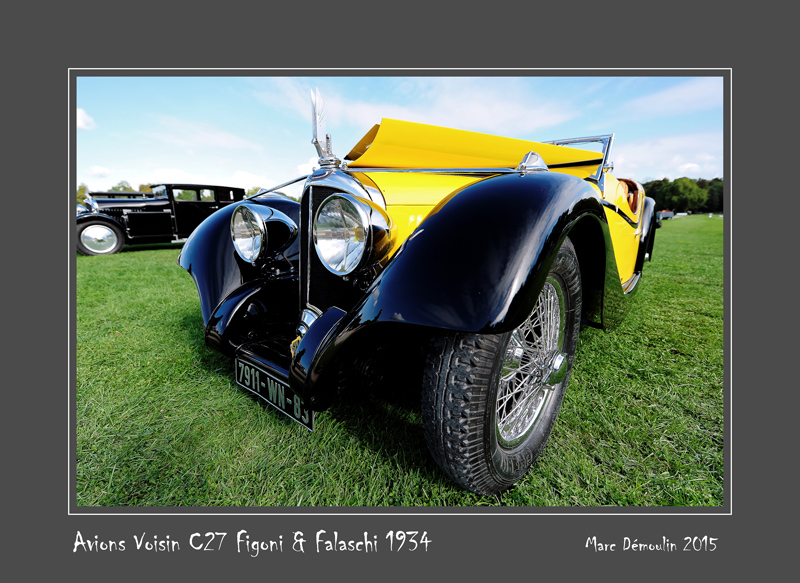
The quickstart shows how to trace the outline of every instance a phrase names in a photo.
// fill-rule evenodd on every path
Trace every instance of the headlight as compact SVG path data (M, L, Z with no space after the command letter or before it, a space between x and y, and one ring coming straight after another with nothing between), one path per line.
M313 228L314 243L318 256L326 267L333 273L339 275L346 275L358 268L369 245L369 216L367 208L350 195L341 193L332 195L321 204L316 215Z
M250 263L255 263L262 251L267 245L267 234L262 221L255 215L251 209L244 205L240 205L235 210L231 219L231 234L235 249L241 258Z

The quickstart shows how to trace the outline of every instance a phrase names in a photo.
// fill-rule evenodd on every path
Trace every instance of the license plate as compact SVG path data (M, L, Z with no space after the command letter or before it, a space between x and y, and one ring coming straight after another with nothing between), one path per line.
M291 392L287 384L254 364L237 358L235 362L235 374L236 382L243 387L255 393L268 403L295 421L313 432L313 411L305 407L299 397Z

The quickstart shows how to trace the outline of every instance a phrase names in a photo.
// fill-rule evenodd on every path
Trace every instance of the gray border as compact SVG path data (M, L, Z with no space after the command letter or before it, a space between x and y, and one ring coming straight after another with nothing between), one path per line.
M60 355L63 314L59 291L53 292L54 275L63 275L61 264L74 274L74 248L70 226L66 262L49 262L53 246L47 241L33 244L36 260L8 245L13 272L23 274L25 296L33 287L32 302L25 302L11 317L10 328L15 345L6 364L15 364L10 386L20 390L10 392L7 410L20 412L11 425L16 439L8 454L19 479L6 475L11 484L11 542L5 548L9 572L22 571L11 566L16 562L29 573L63 574L64 566L87 579L118 577L134 579L157 568L159 573L192 576L199 580L212 580L230 576L232 566L237 576L250 572L257 576L280 576L282 572L324 575L337 566L356 566L379 575L392 571L398 575L415 574L432 565L453 569L453 563L473 549L484 556L476 561L462 561L473 578L496 574L496 558L520 565L517 570L511 565L504 573L513 576L515 571L545 575L597 574L598 568L612 569L616 578L627 572L658 580L675 572L692 573L697 579L713 566L715 578L770 554L779 559L788 546L763 515L775 515L775 498L789 500L774 492L775 476L771 472L758 476L753 443L759 435L772 433L773 415L766 416L763 399L750 404L757 431L748 433L737 459L737 493L744 491L732 517L628 517L624 516L554 517L518 517L500 516L488 519L459 516L449 517L303 517L132 516L121 519L114 516L67 516L61 496L64 472L63 455L59 436L73 434L65 424L58 388L64 386ZM427 555L403 555L399 561L381 553L379 563L370 557L350 562L342 556L314 559L312 555L263 556L257 559L212 553L198 555L190 553L141 555L133 553L85 555L70 553L76 530L105 537L127 537L143 531L177 535L220 528L247 528L250 532L271 536L289 529L368 530L396 528L428 528L435 545ZM29 112L35 107L40 124L30 127L30 120L20 116L10 121L17 159L23 161L19 171L10 167L11 192L57 201L53 207L61 208L63 192L75 189L70 180L63 182L63 89L66 67L92 62L116 66L114 48L110 57L102 42L117 39L102 31L93 49L83 51L91 45L59 34L43 47L50 53L38 61L37 78L32 78L15 65L11 69L12 78L21 80L7 98L12 112ZM587 533L611 539L627 533L642 539L667 532L723 534L725 543L716 554L652 555L607 555L585 554L581 542ZM726 42L709 30L695 32L706 36L701 46L690 45L691 53L676 46L677 27L670 35L661 36L654 32L641 39L641 30L636 26L634 41L644 44L662 44L676 62L675 51L685 53L684 62L697 62L696 50L721 56L712 58L730 65ZM737 314L737 355L766 355L749 344L742 331L758 337L771 337L772 331L765 329L759 314ZM236 48L236 59L256 60L279 45L266 33L242 45L236 37L226 47L230 55ZM731 361L733 342L731 321L733 260L732 253L726 265L726 388L732 381ZM52 370L41 371L43 383L36 389L38 395L55 394L55 399L30 399L32 382L28 375L23 383L21 370L32 365L33 356L40 357L44 354L54 363ZM752 169L742 167L736 183L743 199L758 188ZM751 273L756 257L748 245L736 247L738 273ZM737 365L737 387L757 387L752 366L745 361ZM726 251L732 252L732 188L726 184ZM51 168L45 174L49 191L45 194L24 178L41 172L42 160ZM145 61L160 48L156 45L149 48L128 46L128 60ZM63 233L62 215L41 217L47 233ZM298 28L287 41L293 49L314 37L321 44L324 37L305 34ZM744 95L741 104L761 95L762 87L737 85L737 96ZM726 438L726 493L730 487L731 427ZM530 55L534 61L549 60L547 54L526 47L524 51L511 51L507 54ZM760 124L745 127L741 144L757 143L755 128ZM624 54L633 54L639 65L652 65L626 45L612 43ZM736 282L747 298L755 285L740 275ZM68 341L74 351L74 317L68 314ZM726 134L726 151L730 161L731 113ZM761 575L776 563L760 562L756 568ZM23 224L17 221L10 227L13 235L22 232ZM31 43L19 42L36 56L42 55ZM68 357L66 368L75 379L74 360ZM726 183L733 181L730 162L726 163ZM208 64L221 64L219 55L208 56ZM74 315L74 298L68 297L67 311ZM71 226L73 219L70 201L65 212ZM732 411L731 400L726 398L726 419ZM537 11L537 20L546 19L549 11ZM769 487L769 497L763 496L760 486ZM491 54L485 54L477 60L486 63ZM607 47L595 55L610 55ZM753 72L746 66L736 70ZM365 44L375 36L368 33ZM147 27L162 24L154 20ZM774 406L778 398L767 400Z

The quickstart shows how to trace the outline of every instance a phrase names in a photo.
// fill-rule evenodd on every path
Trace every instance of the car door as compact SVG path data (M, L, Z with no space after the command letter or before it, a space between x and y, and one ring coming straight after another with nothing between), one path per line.
M194 186L185 188L173 187L172 192L173 209L175 219L176 235L180 238L188 237L199 224L219 208L219 204L216 200L213 189L208 187Z
M216 187L215 192L216 198L219 208L237 201L242 200L243 196L243 192L242 189L229 187Z

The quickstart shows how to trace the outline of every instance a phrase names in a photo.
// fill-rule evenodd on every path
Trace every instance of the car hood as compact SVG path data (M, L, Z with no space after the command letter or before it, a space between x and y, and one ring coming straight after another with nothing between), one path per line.
M115 208L145 208L155 206L168 206L169 200L165 198L150 198L146 199L140 198L94 198L95 201L100 209Z
M537 152L552 170L579 176L584 178L596 171L603 155L594 151L555 145L417 123L384 118L381 123L373 127L346 156L348 167L353 170L360 168L501 168L517 167L528 152ZM570 166L558 168L561 164Z
M552 171L576 176L582 179L594 173L602 160L602 154L594 151L503 137L430 125L384 118L380 124L373 127L345 157L349 171L364 184L378 188L383 194L390 215L398 226L398 237L401 242L421 224L432 208L450 194L477 182L487 179L492 175L440 174L369 171L369 169L423 169L516 168L528 152L534 151L541 156Z

